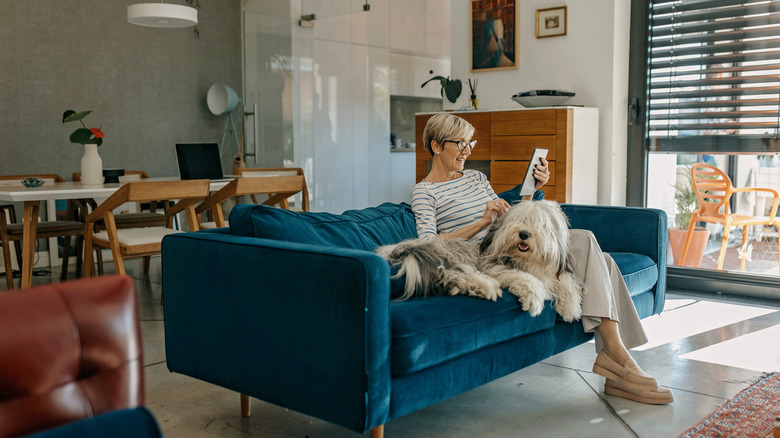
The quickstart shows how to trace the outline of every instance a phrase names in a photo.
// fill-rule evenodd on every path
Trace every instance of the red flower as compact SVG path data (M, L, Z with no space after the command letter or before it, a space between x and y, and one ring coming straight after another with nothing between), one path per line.
M92 134L96 138L104 138L105 136L105 135L101 130L100 128L90 128L90 130Z

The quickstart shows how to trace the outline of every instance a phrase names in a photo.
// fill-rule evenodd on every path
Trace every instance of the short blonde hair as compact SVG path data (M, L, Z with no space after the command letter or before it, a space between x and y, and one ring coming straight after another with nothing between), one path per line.
M433 157L434 153L431 144L434 140L443 145L444 140L458 139L462 138L468 140L472 138L475 128L467 121L453 114L447 113L437 113L428 120L423 132L422 137L424 147Z

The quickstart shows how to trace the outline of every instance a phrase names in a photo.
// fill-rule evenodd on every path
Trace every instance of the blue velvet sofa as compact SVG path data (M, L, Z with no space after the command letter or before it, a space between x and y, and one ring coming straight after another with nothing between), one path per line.
M382 436L385 422L462 393L592 339L578 322L566 323L559 319L550 303L540 315L531 318L509 292L496 302L461 296L439 296L396 302L390 298L401 291L401 281L392 281L389 264L371 251L378 246L416 237L413 215L407 204L384 204L378 207L348 211L340 215L325 213L296 213L266 206L238 205L229 217L230 228L170 235L163 240L162 259L167 364L171 371L187 375L363 433L372 430L372 436ZM667 223L664 211L642 208L563 205L573 227L592 230L605 251L609 252L621 268L641 318L658 313L663 309L666 271Z

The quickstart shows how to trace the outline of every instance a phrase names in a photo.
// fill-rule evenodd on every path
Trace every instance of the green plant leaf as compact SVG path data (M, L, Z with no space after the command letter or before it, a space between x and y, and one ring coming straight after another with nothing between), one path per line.
M89 129L85 128L79 128L74 131L70 136L70 141L73 143L85 144L88 143L98 143L92 140L92 133ZM96 140L102 140L101 138Z
M426 81L421 85L421 87L422 89L425 85L434 80L436 80L445 81L449 79L442 76L435 76ZM443 88L444 86L444 82L441 82L442 86Z
M443 90L447 98L451 103L455 103L460 95L462 91L462 84L461 80L449 80L447 84L442 83Z
M63 114L63 118L62 123L64 123L81 120L93 111L76 112L72 110L68 110Z

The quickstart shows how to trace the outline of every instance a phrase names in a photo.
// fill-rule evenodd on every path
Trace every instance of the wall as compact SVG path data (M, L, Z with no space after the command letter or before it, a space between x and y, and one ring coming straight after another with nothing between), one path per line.
M535 89L567 89L577 93L567 104L600 108L598 203L604 205L625 205L626 165L626 139L630 2L623 0L520 0L518 8L518 33L519 67L515 69L486 72L470 72L470 0L452 0L451 60L452 76L465 82L468 78L479 79L478 96L480 109L518 108L518 104L510 99L517 92ZM535 10L565 5L569 8L567 36L535 39ZM445 108L462 108L467 104L468 88L466 83L466 90L455 104L445 103Z
M0 174L39 172L56 173L68 179L79 169L83 146L69 143L68 136L79 124L61 124L62 113L67 109L94 111L85 120L88 127L102 126L107 136L99 150L104 166L146 170L151 176L169 176L178 173L172 145L177 142L221 141L224 119L211 114L206 107L205 96L210 85L216 82L227 84L241 94L240 0L209 0L200 2L199 26L200 38L195 37L194 28L164 29L140 27L127 23L126 8L136 0L76 0L55 2L47 0L0 0L0 103ZM230 156L223 160L225 169L230 170Z

